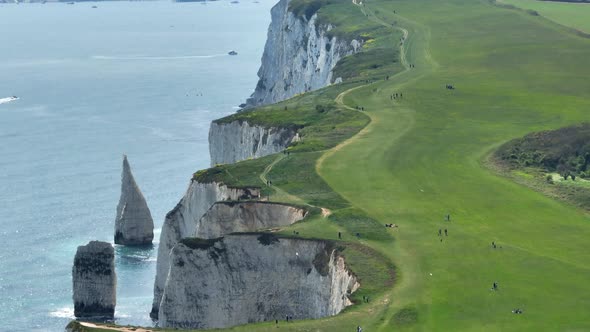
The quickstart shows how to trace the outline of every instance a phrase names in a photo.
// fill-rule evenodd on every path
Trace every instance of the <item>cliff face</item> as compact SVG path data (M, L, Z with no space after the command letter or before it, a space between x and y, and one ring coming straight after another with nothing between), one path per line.
M261 126L252 126L245 121L236 121L228 123L220 123L212 122L209 133L209 146L211 161L211 165L233 163L251 158L257 158L283 151L292 141L297 139L297 135L296 130L284 128L265 128Z
M92 241L85 246L79 246L76 253L72 272L73 286L73 297L76 317L91 317L112 319L114 315L116 300L116 277L114 261L114 250L111 244L104 242Z
M195 235L201 238L210 239L237 232L248 232L290 225L304 218L307 212L303 209L283 204L264 202L217 202L211 207L199 221Z
M279 239L269 234L251 235L229 235L222 239L191 245L190 241L176 245L171 254L172 262L159 313L161 327L196 328L220 328L266 320L283 319L287 314L296 319L318 318L337 314L349 304L348 295L360 286L355 278L347 269L343 258L336 253L327 242L297 239Z
M298 17L289 11L289 0L281 0L271 9L271 22L268 32L268 36L262 59L262 64L258 72L259 80L255 91L245 104L250 107L275 103L289 98L297 94L325 87L333 82L332 70L340 59L357 51L362 44L356 40L349 41L327 36L333 26L326 24L316 24L318 14L315 14L308 19L304 16Z
M174 209L168 213L162 228L158 252L156 278L154 288L154 299L151 314L152 318L157 318L160 301L168 273L169 267L169 257L170 251L182 238L197 236L196 231L197 225L200 219L215 202L228 200L251 199L259 196L259 188L232 188L216 183L200 183L193 180L184 196Z
M133 177L129 163L126 156L124 156L123 163L121 193L120 200L117 207L117 214L115 224L115 235L114 240L116 244L131 245L142 245L151 244L153 239L153 231L154 225L153 220L145 199Z

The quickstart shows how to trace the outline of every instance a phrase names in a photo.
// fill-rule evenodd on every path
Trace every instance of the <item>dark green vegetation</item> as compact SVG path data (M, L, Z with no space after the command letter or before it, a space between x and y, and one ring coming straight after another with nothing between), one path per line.
M343 23L338 29L349 32L372 27L374 31L390 31L389 35L371 36L376 41L364 44L367 50L389 44L392 49L399 47L399 27L409 31L403 54L414 67L400 73L374 72L376 80L357 79L310 94L332 95L338 107L363 105L372 121L344 144L328 151L316 150L312 153L293 152L289 157L270 156L257 172L250 162L238 163L253 173L273 176L273 199L331 207L332 215L326 218L317 216L283 229L281 233L299 232L301 237L337 239L337 232L342 232L342 243L357 247L343 253L355 273L367 273L354 297L357 304L336 317L279 325L283 331L352 331L358 324L368 331L590 331L587 309L590 305L590 252L586 249L590 231L590 219L585 211L565 202L554 200L483 167L490 153L504 142L534 132L559 128L588 121L590 81L590 40L546 19L523 11L499 7L486 0L371 0L361 7L343 0L321 8L317 14ZM228 331L276 331L275 322L236 327ZM293 176L291 164L310 165L311 161L294 161L299 158L318 158L314 169ZM388 283L387 272L377 261L396 267L395 284ZM391 93L403 92L403 99L390 100ZM370 304L359 301L357 296L370 296ZM500 283L499 291L490 291L493 281ZM448 229L448 236L437 236L438 229ZM521 316L510 313L516 307L525 311ZM395 223L400 228L385 228L384 223ZM256 174L248 174L248 181L256 181ZM454 84L455 90L444 89L446 84ZM368 258L362 255L365 249L372 251ZM451 222L444 221L445 214L451 214ZM378 79L391 74L390 80ZM346 15L358 15L347 21Z
M210 248L214 246L216 242L220 241L222 238L209 239L195 238L185 238L180 241L180 242L188 247L192 249L200 249L205 250Z
M329 2L326 0L298 0L294 1L291 1L289 5L289 10L293 13L298 17L304 17L308 20L315 14L319 11L321 7L327 5Z
M590 125L583 124L549 131L545 131L528 134L522 138L515 139L501 146L490 159L490 166L505 176L552 197L566 201L585 209L590 210L590 183L588 179L590 175Z
M402 326L412 324L417 322L418 317L418 313L417 309L410 307L406 308L404 308L397 312L394 316L394 321L396 325L398 325Z
M583 178L590 177L590 172L589 168L590 160L590 125L584 124L582 125L572 126L550 131L546 131L529 134L520 139L516 139L509 142L498 149L496 153L497 158L516 168L523 167L536 167L546 172L557 172L565 179L571 177L575 180L576 176Z

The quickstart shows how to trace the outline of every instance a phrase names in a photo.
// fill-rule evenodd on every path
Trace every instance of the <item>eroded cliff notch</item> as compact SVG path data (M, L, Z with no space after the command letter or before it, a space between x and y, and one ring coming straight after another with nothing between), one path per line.
M231 201L218 202L213 205L198 222L196 231L194 235L201 238L213 238L222 236L226 234L242 232L249 232L290 225L303 219L307 213L305 209L291 205L279 203L258 201L239 202Z

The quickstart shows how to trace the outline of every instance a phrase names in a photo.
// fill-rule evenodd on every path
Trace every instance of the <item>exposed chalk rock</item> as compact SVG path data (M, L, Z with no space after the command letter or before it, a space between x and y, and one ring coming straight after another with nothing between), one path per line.
M308 212L304 209L284 204L269 202L217 202L211 207L199 221L194 236L205 239L220 237L226 234L241 232L249 232L277 227L287 226L303 219Z
M196 236L197 224L201 218L213 204L219 201L232 200L230 201L259 198L260 192L259 188L233 188L222 184L214 183L200 183L196 181L192 181L184 196L173 210L167 214L162 228L158 250L156 274L154 289L154 299L150 315L153 319L158 317L159 306L169 269L169 257L171 249L183 238Z
M117 213L115 225L115 235L114 240L116 244L129 245L146 245L152 243L154 225L153 220L145 199L133 177L129 163L126 156L124 156L123 163L121 193L120 200L117 207Z
M271 9L271 20L261 66L258 72L259 81L254 92L246 103L246 108L263 105L276 103L302 93L321 88L330 84L334 81L332 70L341 58L359 51L362 46L362 42L357 40L345 40L329 34L333 26L328 24L318 24L316 13L308 19L304 16L298 17L289 10L290 0L281 0Z
M114 259L114 249L111 244L104 242L96 241L92 241L84 246L79 246L76 253L72 272L73 284L73 296L75 312L74 313L76 317L89 317L113 319L116 303L116 277Z
M245 121L235 121L228 123L223 123L215 121L211 123L209 134L209 148L212 166L219 164L228 164L252 158L257 158L283 151L294 140L299 139L295 128L267 128L255 125L251 125Z
M221 328L248 323L279 319L289 315L295 319L318 318L335 315L351 303L347 297L359 287L355 276L347 269L344 259L334 250L331 242L299 239L277 238L271 234L250 234L246 235L228 235L221 239L206 240L198 239L185 239L172 250L171 257L172 261L159 312L159 326L185 328Z

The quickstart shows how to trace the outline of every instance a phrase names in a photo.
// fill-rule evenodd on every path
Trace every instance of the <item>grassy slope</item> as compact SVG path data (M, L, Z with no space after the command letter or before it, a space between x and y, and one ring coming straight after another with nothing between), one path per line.
M346 103L365 103L373 120L363 135L326 159L320 169L327 182L354 205L363 208L372 218L400 223L400 234L393 249L383 248L401 270L401 281L389 295L392 300L387 317L402 307L415 304L419 309L419 324L407 330L471 331L584 330L590 328L584 308L590 305L590 286L586 282L590 274L590 255L584 246L590 233L590 221L584 213L494 175L479 166L482 157L501 142L537 130L557 127L587 119L589 82L585 79L590 71L584 63L590 55L590 41L573 35L545 20L521 12L494 7L483 1L421 1L371 2L370 6L392 19L391 9L418 23L406 22L414 34L408 56L418 69L409 75L422 78L413 82L404 77L378 85L379 92L371 94L361 88L344 99ZM384 108L390 91L402 89L407 98L396 108ZM451 234L442 244L437 240L436 231L447 226ZM497 294L489 291L492 281L499 281L501 289ZM500 250L490 250L489 242L496 240L504 247ZM447 211L454 217L450 225L441 221ZM509 313L516 306L525 309L522 316ZM459 88L452 92L443 88L449 82ZM439 66L427 60L429 53ZM386 321L380 328L390 330Z
M568 26L586 33L590 33L590 3L576 3L556 2L533 0L500 0L504 3L513 5L523 9L534 10L543 16L565 26Z
M344 231L345 241L355 241L352 234L360 231L364 236L359 242L378 250L397 266L397 282L393 288L365 281L379 279L385 272L378 264L351 253L350 262L365 274L364 292L373 298L370 304L360 304L335 317L318 320L281 323L279 328L286 331L350 331L360 324L367 331L505 331L590 330L586 310L590 305L590 254L585 248L590 232L590 220L583 212L495 175L482 167L481 161L493 148L510 139L534 131L558 127L588 119L586 112L590 107L586 94L590 89L589 76L590 40L578 37L546 20L522 12L495 7L482 0L403 0L397 1L371 0L364 9L386 22L397 22L409 31L406 57L416 68L349 92L343 99L348 106L363 105L372 122L350 141L324 154L318 169L326 184L313 173L293 171L298 167L308 169L323 151L294 153L277 163L267 174L286 194L281 197L288 201L294 194L306 203L335 209L330 219L318 217L295 225L285 231L297 230L304 236L333 239L337 231ZM227 331L275 331L274 322L232 328ZM244 177L254 181L277 156L271 156L256 169L250 168ZM439 228L449 228L449 236L441 243L436 234ZM389 99L390 93L402 91L404 100L394 102ZM391 222L401 225L395 232L378 225ZM493 281L499 281L500 292L489 291ZM516 307L524 309L526 314L514 315L509 312ZM497 241L503 249L492 250L488 244ZM451 213L453 222L442 222L445 213ZM458 89L451 92L443 87L450 82ZM370 22L375 17L359 15Z

